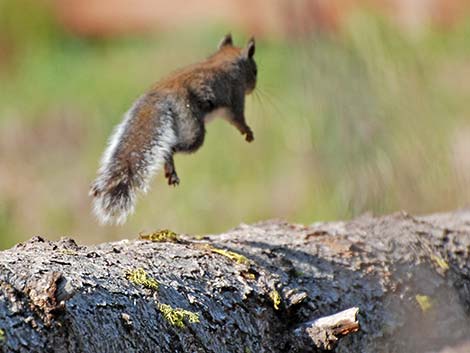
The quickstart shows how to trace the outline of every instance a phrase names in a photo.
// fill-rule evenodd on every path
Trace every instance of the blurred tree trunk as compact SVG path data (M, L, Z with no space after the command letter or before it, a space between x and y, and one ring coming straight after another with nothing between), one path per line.
M470 211L424 217L413 217L404 213L378 218L365 216L349 222L322 223L306 226L273 221L241 226L224 234L195 238L185 235L174 238L171 233L160 232L152 235L154 240L126 240L94 246L79 246L71 239L50 242L37 237L0 254L0 351L5 352L269 352L315 352L334 347L336 338L327 333L320 334L333 343L328 347L314 339L311 328L329 321L316 319L358 306L360 330L355 334L352 327L338 344L336 352L437 352L470 337L469 305L470 301ZM348 327L348 320L343 320L339 326Z

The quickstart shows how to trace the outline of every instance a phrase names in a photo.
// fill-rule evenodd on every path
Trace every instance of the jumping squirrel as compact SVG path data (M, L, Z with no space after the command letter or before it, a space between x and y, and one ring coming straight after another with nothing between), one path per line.
M222 109L227 120L235 126L245 137L246 141L250 142L254 139L252 131L245 121L244 110L245 96L255 89L257 77L257 66L254 60L255 46L254 38L250 39L244 48L234 47L230 33L221 40L216 52L204 61L179 70L158 82L146 93L136 100L112 135L102 158L97 177L91 187L90 194L93 198L93 210L101 224L123 224L134 209L137 195L148 191L151 178L163 165L168 184L176 186L180 181L175 169L173 154L179 152L193 153L203 144L205 133L205 123L211 114Z

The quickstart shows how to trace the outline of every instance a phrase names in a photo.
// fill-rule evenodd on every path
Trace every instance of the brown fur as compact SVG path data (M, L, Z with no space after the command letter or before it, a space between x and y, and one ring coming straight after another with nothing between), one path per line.
M157 83L135 103L111 139L110 144L104 156L98 177L92 186L91 194L94 198L94 206L95 212L103 223L113 222L123 223L127 215L133 211L136 191L140 190L145 191L155 170L163 161L166 179L170 185L177 185L179 181L172 155L177 152L194 152L203 144L207 117L216 110L221 109L225 110L227 119L243 134L249 143L254 139L252 131L246 123L244 113L244 103L245 95L251 93L256 86L257 68L254 60L255 44L252 38L244 48L233 47L231 35L227 35L223 38L216 53L204 61L177 71Z

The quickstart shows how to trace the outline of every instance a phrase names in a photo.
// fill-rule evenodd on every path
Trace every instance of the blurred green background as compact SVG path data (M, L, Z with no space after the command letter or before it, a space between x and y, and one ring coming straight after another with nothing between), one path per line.
M269 34L258 37L255 57L259 67L258 89L247 100L246 117L255 134L255 141L249 145L235 129L221 119L208 124L205 145L194 155L176 155L175 162L182 183L176 188L169 188L161 173L154 179L150 193L139 201L135 213L123 227L100 227L92 216L88 188L94 177L108 137L132 102L154 82L175 69L202 59L213 52L220 38L230 29L238 45L244 45L250 34L246 30L216 21L201 25L181 26L172 30L104 37L76 35L60 24L49 8L40 2L21 0L0 0L0 247L4 248L37 234L52 239L67 235L84 244L135 236L141 231L169 228L178 232L196 234L224 231L239 224L274 218L303 223L350 218L368 211L379 214L403 210L420 214L464 207L470 199L470 20L464 19L447 30L428 28L417 35L404 31L382 16L365 10L348 17L340 31L313 31L294 36Z

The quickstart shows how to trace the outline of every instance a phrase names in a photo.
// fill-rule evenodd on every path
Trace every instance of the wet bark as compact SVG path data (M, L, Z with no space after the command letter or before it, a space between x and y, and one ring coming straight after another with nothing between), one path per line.
M282 352L318 352L333 348L337 352L439 352L450 346L457 346L470 336L470 211L421 217L415 217L402 213L380 218L364 217L348 222L319 223L308 226L273 221L241 226L224 234L201 237L180 234L177 240L165 233L161 242L135 239L90 246L80 246L70 239L50 242L37 237L0 253L0 352L229 352L275 353ZM346 319L329 331L342 337L339 327L343 325L345 336L338 341L328 333L318 337L328 337L333 344L328 347L304 333L317 333L315 325L326 321L317 319L358 307L359 330L356 334Z

